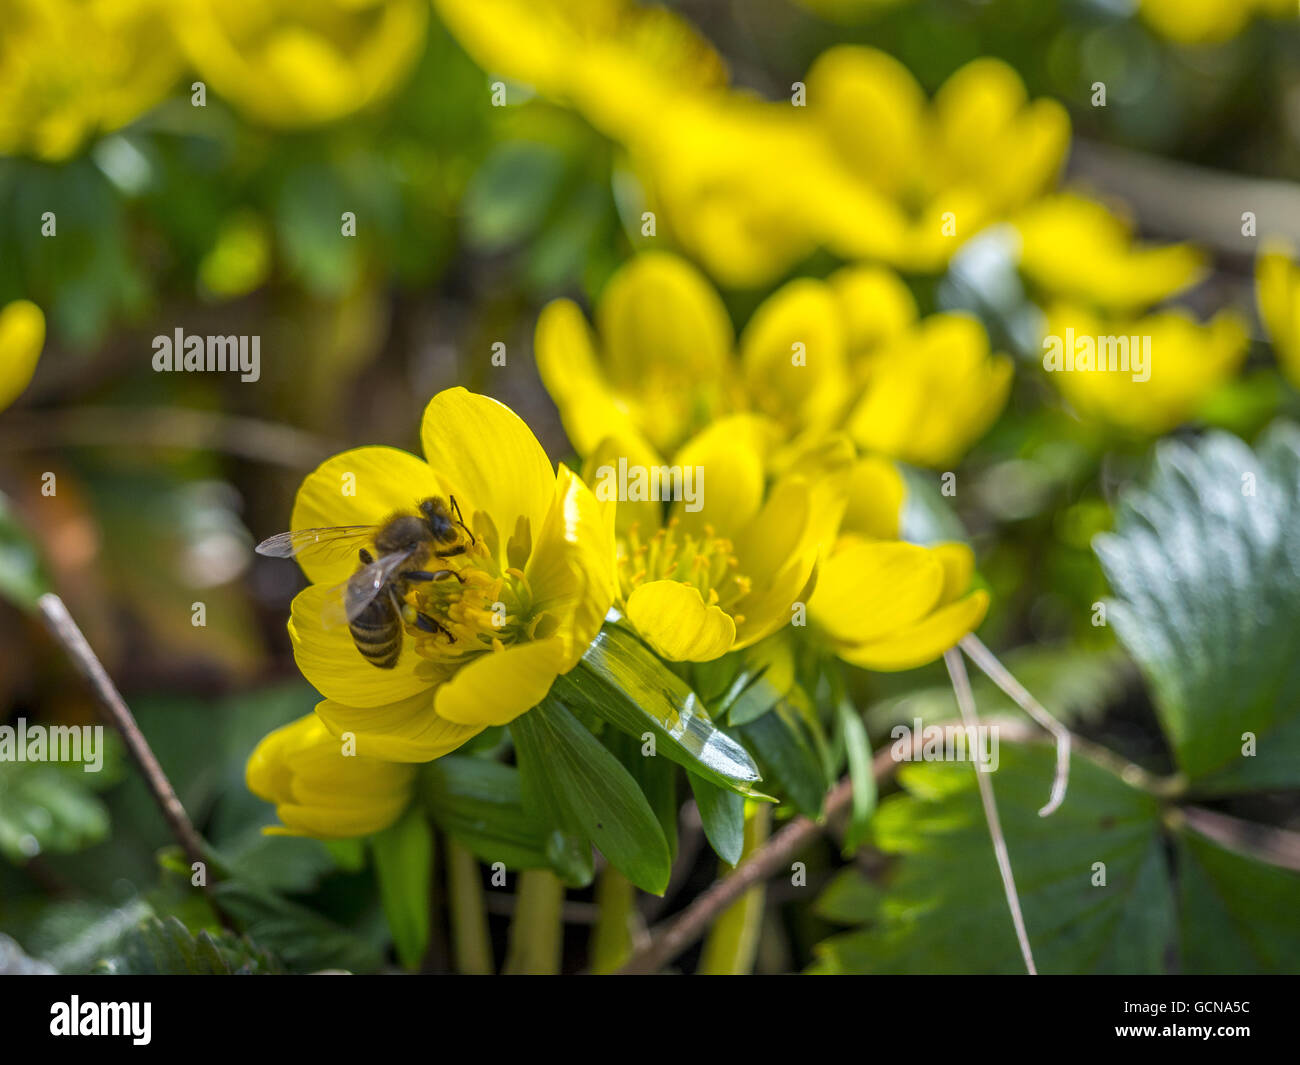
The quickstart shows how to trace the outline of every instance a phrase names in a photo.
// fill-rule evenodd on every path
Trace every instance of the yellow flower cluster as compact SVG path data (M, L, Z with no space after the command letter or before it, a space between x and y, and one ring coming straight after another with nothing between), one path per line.
M124 127L161 102L176 85L185 68L256 121L279 126L300 126L330 121L361 110L389 93L413 66L423 47L429 11L427 0L17 0L0 0L0 155L28 155L51 162L68 158L92 137Z
M667 660L708 661L753 644L785 627L799 602L831 646L848 661L883 669L907 668L933 659L977 625L988 605L982 593L968 594L973 563L968 549L950 544L934 550L897 542L904 486L891 458L938 465L959 457L1000 412L1010 383L1011 363L991 354L981 325L962 315L937 315L921 321L907 286L883 268L848 267L824 281L797 279L777 290L755 311L737 342L721 300L694 266L667 253L646 253L632 259L611 278L598 304L594 331L572 300L554 300L539 317L535 348L539 371L584 462L584 476L603 499L618 494L618 604L646 642ZM671 493L636 490L628 471L652 475Z
M1133 240L1131 223L1106 206L1070 191L1039 200L1013 219L1021 241L1021 269L1045 301L1044 347L1060 355L1060 365L1048 365L1049 377L1079 415L1138 434L1156 435L1194 418L1202 404L1237 371L1246 354L1249 338L1244 320L1235 312L1223 311L1204 324L1182 308L1149 312L1152 307L1198 283L1206 273L1205 256L1189 245L1150 246ZM1128 364L1120 365L1120 343L1128 354Z
M820 246L848 259L878 259L907 270L938 271L961 242L1054 185L1068 146L1070 124L1063 108L1052 100L1029 100L1018 74L1000 60L980 59L957 71L930 101L903 64L875 49L847 45L824 52L785 102L766 101L728 86L724 63L686 22L662 9L619 0L524 2L520 0L434 0L444 20L483 69L524 82L536 92L581 112L597 129L626 148L648 201L677 243L727 286L760 286Z

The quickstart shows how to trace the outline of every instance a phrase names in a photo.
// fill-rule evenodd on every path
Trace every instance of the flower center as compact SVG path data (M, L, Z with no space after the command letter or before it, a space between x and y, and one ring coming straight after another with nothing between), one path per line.
M642 540L639 523L632 524L625 539L620 537L617 547L617 561L621 595L625 601L643 583L659 580L676 580L696 587L706 603L718 606L732 616L737 624L745 619L734 608L751 590L751 578L738 572L739 563L730 540L715 535L712 526L706 524L700 532L688 532L682 528L678 518L673 517L651 537Z
M534 610L534 596L523 569L532 545L527 521L522 519L502 558L496 531L488 516L480 512L474 516L476 543L467 544L463 553L444 558L431 558L425 567L428 572L451 571L435 580L407 582L402 621L417 653L446 669L448 675L481 653L498 651L517 642L545 637L556 627L550 614Z

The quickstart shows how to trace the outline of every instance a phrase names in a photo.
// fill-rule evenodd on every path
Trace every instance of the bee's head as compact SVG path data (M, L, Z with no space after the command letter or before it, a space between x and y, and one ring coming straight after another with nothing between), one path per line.
M433 497L420 502L419 508L427 525L427 533L432 535L436 541L447 542L457 539L457 525L447 505L441 498Z
M427 541L429 531L424 520L414 515L398 515L382 526L375 538L375 547L380 554L388 554L416 550Z

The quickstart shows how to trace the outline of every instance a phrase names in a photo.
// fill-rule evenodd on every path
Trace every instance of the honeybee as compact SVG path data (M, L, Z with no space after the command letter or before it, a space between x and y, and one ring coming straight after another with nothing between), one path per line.
M419 502L416 514L396 513L380 525L354 525L293 530L268 538L256 547L258 554L284 558L310 553L326 559L357 550L360 568L346 581L328 594L325 620L327 624L346 622L359 653L376 668L392 669L399 659L403 641L403 619L410 612L403 602L410 583L461 578L452 568L429 568L432 560L442 560L463 554L477 542L464 521L455 498L448 496L448 503L435 496ZM450 644L455 636L428 614L416 613L412 622L424 631L445 636Z

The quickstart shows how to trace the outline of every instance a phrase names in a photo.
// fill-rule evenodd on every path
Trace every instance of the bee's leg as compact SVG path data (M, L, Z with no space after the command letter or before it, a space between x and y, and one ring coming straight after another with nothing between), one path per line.
M417 570L408 572L404 576L404 580L420 582L441 580L449 578L454 578L464 584L464 577L449 568L435 571Z
M468 550L466 544L460 544L445 551L434 552L434 557L441 558L447 558L463 554Z
M366 565L370 565L374 562L374 558L368 550L362 547L359 552L359 556L362 563Z
M455 638L452 633L434 619L423 613L417 613L414 624L423 631L436 634L441 633L447 637L447 644L455 643Z
M463 520L463 516L459 506L454 496L449 496L450 505L456 516L456 522L469 537L472 545L476 544L476 540L472 532Z

